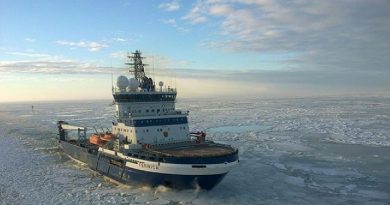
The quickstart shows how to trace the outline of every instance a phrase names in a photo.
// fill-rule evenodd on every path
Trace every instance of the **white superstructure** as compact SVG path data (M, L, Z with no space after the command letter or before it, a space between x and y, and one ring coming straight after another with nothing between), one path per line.
M188 112L179 111L175 109L175 102L177 93L175 88L163 87L163 82L159 82L159 88L156 89L154 81L145 75L142 60L141 53L137 50L133 55L128 57L134 62L127 64L133 66L130 72L134 72L134 77L129 79L125 76L118 76L116 85L113 89L113 94L115 101L115 115L118 120L113 126L113 134L117 135L127 144L145 144L152 145L190 141L191 139L187 121Z

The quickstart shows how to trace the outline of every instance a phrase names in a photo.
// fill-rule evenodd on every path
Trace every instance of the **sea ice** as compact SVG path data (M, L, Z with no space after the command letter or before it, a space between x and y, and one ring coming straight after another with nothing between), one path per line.
M211 191L197 190L175 190L164 187L157 188L119 185L106 180L100 175L62 155L56 147L56 120L64 120L90 127L109 127L114 119L114 107L109 106L110 101L46 103L34 103L33 113L30 104L0 104L0 155L0 204L188 204L371 204L388 204L390 189L390 125L390 100L386 98L307 98L305 99L233 99L229 100L211 99L180 99L176 105L183 110L190 110L189 123L191 130L206 130L208 138L238 147L240 152L240 164L228 174L222 182Z

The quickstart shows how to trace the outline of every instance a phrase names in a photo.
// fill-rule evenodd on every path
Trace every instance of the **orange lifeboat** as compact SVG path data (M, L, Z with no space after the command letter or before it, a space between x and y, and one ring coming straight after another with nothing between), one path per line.
M116 138L117 137L113 134L108 132L106 132L102 138L102 140L109 141L115 140Z
M108 142L116 139L116 136L114 134L107 132L104 134L96 134L96 133L91 135L89 139L89 141L91 144L100 145L100 146L104 145Z
M101 139L101 137L97 134L92 134L90 138L89 137L89 142L92 144L98 145L102 145L106 143L106 142Z

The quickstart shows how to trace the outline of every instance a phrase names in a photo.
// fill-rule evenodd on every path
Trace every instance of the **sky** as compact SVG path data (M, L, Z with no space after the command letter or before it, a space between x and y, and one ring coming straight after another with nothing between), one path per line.
M93 0L46 0L25 1L15 0L0 0L0 102L62 100L112 99L111 90L112 76L128 75L126 65L126 53L141 50L145 58L147 75L178 89L179 97L240 97L244 96L259 97L361 96L390 96L390 0L323 0L319 1L303 0L224 0L186 1L182 0L154 1L118 0L114 1Z

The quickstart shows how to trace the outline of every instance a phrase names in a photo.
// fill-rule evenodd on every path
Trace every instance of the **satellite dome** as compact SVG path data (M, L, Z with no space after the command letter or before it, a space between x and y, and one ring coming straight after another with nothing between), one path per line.
M159 84L160 87L164 86L163 85L163 81L160 81Z
M138 80L137 80L134 78L130 78L129 81L129 85L128 83L129 88L131 91L135 91L139 86L139 84Z
M117 82L116 83L118 88L123 89L124 89L128 86L129 82L128 78L125 76L120 76L117 78Z

